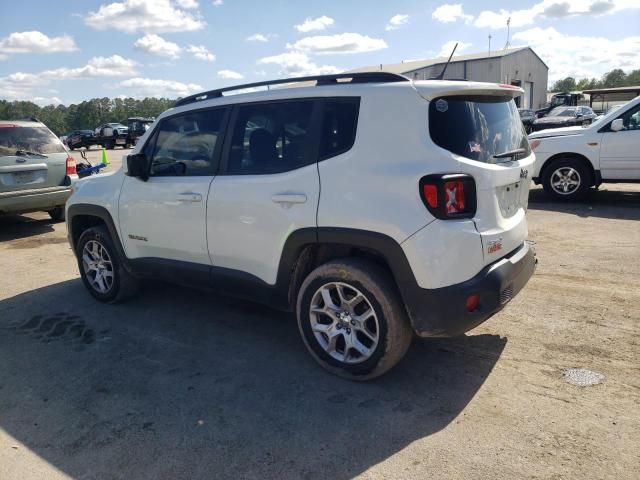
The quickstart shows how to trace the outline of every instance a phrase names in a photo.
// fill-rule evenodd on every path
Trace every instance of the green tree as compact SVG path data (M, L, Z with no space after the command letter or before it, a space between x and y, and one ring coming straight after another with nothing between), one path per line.
M563 79L556 81L552 87L552 91L557 92L566 92L576 90L576 80L572 77L567 77Z

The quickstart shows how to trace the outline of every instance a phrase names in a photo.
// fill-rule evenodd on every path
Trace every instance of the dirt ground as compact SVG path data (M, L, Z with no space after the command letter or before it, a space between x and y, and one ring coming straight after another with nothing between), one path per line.
M640 479L640 185L608 185L579 206L550 203L538 188L532 192L529 214L530 238L536 242L540 266L526 288L500 313L462 338L415 341L405 359L384 378L365 384L350 383L321 371L304 349L292 317L254 305L168 285L148 283L140 297L120 306L101 305L92 299L81 284L63 224L52 224L45 214L0 218L0 478L25 480L46 478L115 479L237 478L242 479L433 479ZM562 372L571 367L589 369L605 376L599 385L580 387L566 383ZM108 152L112 161L122 153Z

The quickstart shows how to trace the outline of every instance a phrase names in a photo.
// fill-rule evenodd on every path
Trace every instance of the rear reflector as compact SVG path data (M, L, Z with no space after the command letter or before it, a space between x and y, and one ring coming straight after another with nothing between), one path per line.
M471 313L477 310L479 306L480 301L480 297L479 294L473 294L469 296L468 295L466 302L466 308L469 313Z
M77 173L76 168L76 164L75 159L71 156L69 155L66 160L66 175L74 175Z
M464 174L436 174L434 175L428 175L420 179L420 193L422 201L432 215L440 219L448 219L471 218L475 215L476 209L476 196L475 181L470 175Z

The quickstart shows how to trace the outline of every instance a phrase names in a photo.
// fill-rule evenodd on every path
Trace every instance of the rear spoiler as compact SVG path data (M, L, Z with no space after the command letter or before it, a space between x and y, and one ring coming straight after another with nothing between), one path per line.
M443 81L414 81L413 86L417 91L425 100L430 101L436 98L447 96L480 95L492 95L513 98L524 94L524 90L520 87L512 85L491 83L475 82Z

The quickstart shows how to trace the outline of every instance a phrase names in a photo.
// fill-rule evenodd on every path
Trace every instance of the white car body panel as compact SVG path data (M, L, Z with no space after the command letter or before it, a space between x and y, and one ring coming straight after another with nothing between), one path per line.
M267 175L240 175L218 176L212 183L208 203L207 237L212 264L217 267L233 269L254 275L270 285L275 284L283 248L289 234L298 229L316 226L316 214L320 189L317 166L313 164L289 172Z

